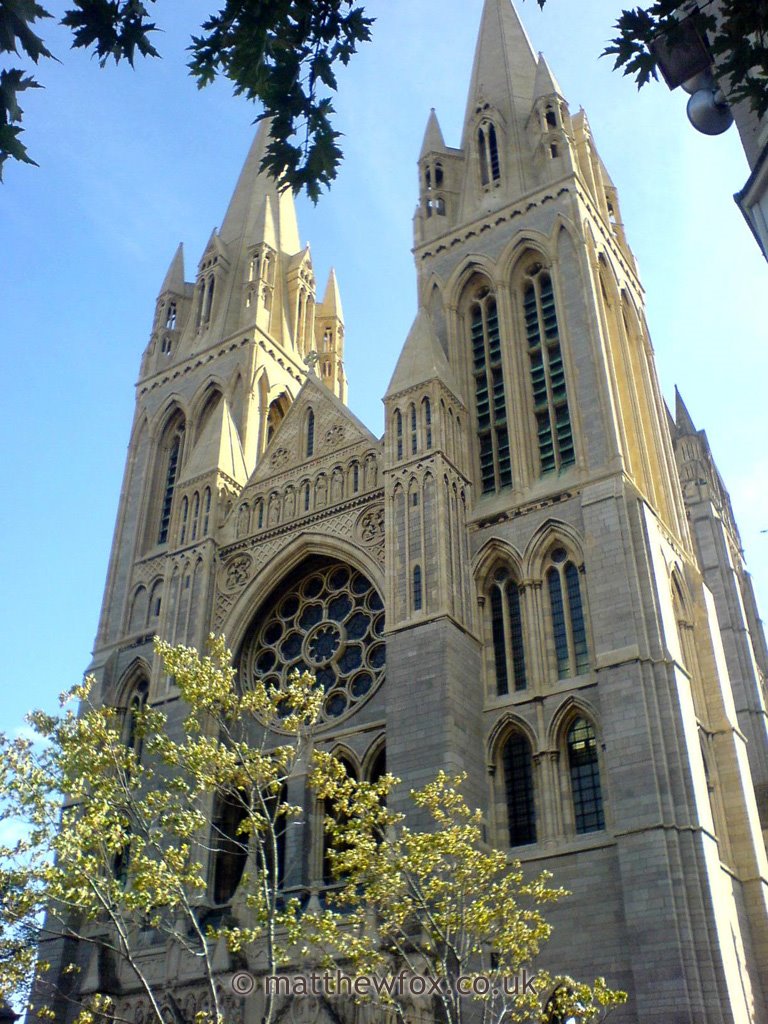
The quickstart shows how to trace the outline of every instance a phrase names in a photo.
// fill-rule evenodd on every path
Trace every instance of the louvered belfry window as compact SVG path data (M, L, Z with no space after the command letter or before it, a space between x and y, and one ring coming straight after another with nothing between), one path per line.
M178 470L183 435L179 430L171 441L166 467L166 474L164 483L157 543L165 544L168 539L173 498Z
M478 437L480 453L480 480L482 493L497 491L512 485L512 476L501 346L499 319L495 296L486 288L482 288L470 309L471 341Z
M546 473L562 470L575 462L574 442L568 403L565 375L552 280L548 272L537 263L530 270L523 292L523 306L529 357L534 411L541 472Z

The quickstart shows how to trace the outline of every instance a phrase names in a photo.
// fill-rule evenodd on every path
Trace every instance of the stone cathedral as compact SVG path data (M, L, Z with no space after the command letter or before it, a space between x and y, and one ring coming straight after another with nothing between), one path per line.
M318 292L309 250L301 246L292 197L259 173L266 128L254 142L220 229L214 231L189 282L180 248L163 282L141 368L122 496L92 667L103 701L128 709L135 701L165 704L173 693L153 658L152 635L203 648L209 631L226 634L243 680L258 674L278 686L294 668L312 670L325 692L321 737L360 779L388 769L411 786L426 783L440 768L468 773L468 798L485 811L488 839L535 871L547 867L573 895L546 914L554 926L546 963L589 982L598 974L631 994L616 1022L695 1024L768 1023L768 725L765 683L768 655L731 505L707 443L679 396L672 415L661 397L634 258L625 234L616 190L601 160L584 112L573 113L544 57L534 53L510 0L485 0L460 146L447 145L432 111L418 158L419 201L413 227L419 308L384 396L386 432L378 439L347 409L342 302L334 273ZM288 860L285 886L315 895L325 887L321 817L309 807L302 849ZM210 907L227 907L238 883L211 855ZM158 971L173 969L157 948Z

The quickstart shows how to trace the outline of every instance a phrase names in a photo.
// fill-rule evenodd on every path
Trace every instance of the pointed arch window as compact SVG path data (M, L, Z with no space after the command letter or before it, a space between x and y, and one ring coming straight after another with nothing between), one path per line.
M137 763L141 763L143 751L143 735L141 718L148 704L149 686L147 679L142 678L134 686L130 694L125 715L123 737L126 748L134 754ZM123 888L127 888L131 855L131 828L128 824L122 848L115 854L112 863L113 876Z
M432 420L430 399L426 396L422 401L425 437L425 448L428 450L432 448Z
M396 454L397 460L401 460L403 457L403 432L402 415L400 410L395 410L395 417L396 449Z
M530 744L525 736L518 732L512 732L502 748L502 760L504 780L504 790L510 846L528 845L536 842L535 810L533 784L532 757Z
M422 582L422 574L421 567L416 565L413 570L412 582L413 588L413 607L414 611L421 611L423 603Z
M305 294L303 289L299 289L297 301L296 328L295 335L296 345L299 350L303 352L304 343L305 307Z
M582 834L604 829L604 817L596 737L593 725L584 718L580 717L575 720L569 730L566 739L576 833Z
M589 659L579 571L575 564L570 560L564 548L556 547L550 555L550 566L546 573L547 587L549 593L552 631L556 656L558 679L581 675L589 669Z
M312 457L314 453L315 418L313 410L310 409L307 416L306 433L306 457Z
M415 404L411 403L409 411L410 425L411 453L416 454L418 449L417 430L417 416Z
M520 595L519 587L506 568L500 568L494 575L490 591L490 604L496 690L498 696L509 694L510 686L517 692L526 689L527 684Z
M338 850L338 846L334 848L331 838L323 822L323 831L322 862L323 883L327 886L331 885L339 880L333 869L332 859L330 855L332 849ZM330 799L325 799L322 805L325 818L330 818L341 823L345 820L342 816L334 801ZM341 764L347 776L352 779L357 780L357 773L355 768L346 757L336 757Z
M471 341L478 436L479 441L481 490L486 493L512 486L511 460L508 430L498 311L495 296L486 286L478 292L470 308Z
M126 748L133 751L138 761L142 760L143 740L139 727L141 716L147 705L149 690L149 685L146 679L141 679L133 688L131 692L126 713L124 739Z
M550 274L537 263L528 269L528 276L523 288L523 308L529 356L533 402L541 474L561 470L575 463L575 449L566 388L565 371L560 343L552 280Z
M500 181L500 164L497 134L495 125L489 121L483 121L478 130L477 139L480 164L481 183L485 186Z
M202 328L205 294L205 283L202 279L197 286L197 297L196 328L198 331Z
M173 435L171 439L167 457L164 487L162 499L157 544L166 544L168 539L173 498L179 467L183 437L183 427L179 427Z
M284 391L270 403L267 414L267 444L271 440L277 427L282 421L290 405L290 400Z
M207 325L210 321L212 312L215 286L215 278L213 274L209 277L205 305L205 309L203 319L204 324Z
M191 541L195 541L197 538L199 522L200 504L200 497L199 492L195 492L193 499L193 507L191 525Z
M177 306L175 301L170 301L168 304L166 313L165 326L168 329L175 329L177 324Z
M182 502L181 515L180 544L184 544L186 539L188 515L188 507L189 505L188 498L185 496Z
M237 889L244 871L248 853L248 836L240 831L248 815L243 793L219 799L212 829L212 845L214 849L213 878L213 890L212 894L214 903L221 904L229 902Z
M208 535L210 520L211 502L212 500L210 487L205 489L203 503L203 513L202 536Z
M222 401L222 393L216 388L210 390L200 411L195 427L194 438L195 436L195 444L199 440L213 416L219 408Z

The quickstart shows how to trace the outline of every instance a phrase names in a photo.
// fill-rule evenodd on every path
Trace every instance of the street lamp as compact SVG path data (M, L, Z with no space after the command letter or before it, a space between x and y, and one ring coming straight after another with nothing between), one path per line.
M703 134L718 135L726 131L733 122L733 116L724 94L715 80L712 71L712 57L706 42L699 32L693 15L689 15L668 31L660 34L650 43L649 48L666 83L672 91L680 86L691 95L687 105L688 117L694 127Z

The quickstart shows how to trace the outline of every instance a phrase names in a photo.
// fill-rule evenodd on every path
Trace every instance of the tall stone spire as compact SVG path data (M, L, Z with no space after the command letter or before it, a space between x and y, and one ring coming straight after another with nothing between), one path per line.
M198 310L203 309L202 323L206 329L193 344L208 344L209 331L225 337L255 322L282 343L287 343L290 336L290 288L286 276L290 262L301 250L294 200L291 190L282 188L260 167L269 141L270 121L261 122L244 164L220 229L214 232L203 254L200 269L207 268L206 279L211 272L215 278L215 302L198 300ZM259 273L268 274L262 288L252 277L257 254L262 266ZM268 301L264 299L264 287L269 291Z
M260 125L247 157L233 194L219 233L220 240L227 246L241 240L247 244L262 240L256 235L264 225L266 199L270 201L276 249L290 255L295 254L301 249L293 195L290 189L279 190L276 182L260 169L269 139L270 125L266 119Z
M467 157L459 215L467 219L486 214L534 188L536 175L527 127L532 108L538 61L518 14L510 0L485 0L475 54L467 101L461 148Z
M537 69L537 58L521 20L510 0L485 0L474 60L466 111L462 148L466 147L475 121L476 110L481 101L494 107L509 124L524 125L531 110Z

